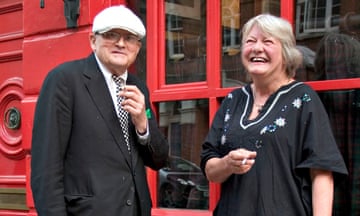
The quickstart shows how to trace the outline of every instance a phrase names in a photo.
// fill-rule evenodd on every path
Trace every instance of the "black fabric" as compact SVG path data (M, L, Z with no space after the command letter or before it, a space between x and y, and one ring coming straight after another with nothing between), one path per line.
M203 171L207 160L214 157L224 157L229 151L239 148L244 148L258 152L255 163L251 170L243 175L231 175L221 186L221 196L214 215L225 216L279 216L305 216L312 215L311 206L311 183L309 173L309 168L316 168L334 171L335 175L347 174L347 169L333 137L326 113L317 94L308 86L299 82L295 82L282 87L270 97L258 117L253 120L247 120L252 108L253 100L250 85L234 90L224 100L214 119L208 135L203 145L203 151L201 157L201 167Z

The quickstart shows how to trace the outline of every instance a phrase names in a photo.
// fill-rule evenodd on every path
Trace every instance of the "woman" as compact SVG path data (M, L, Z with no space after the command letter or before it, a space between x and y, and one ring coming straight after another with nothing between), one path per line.
M296 70L302 61L301 53L297 50L291 25L283 19L268 14L264 14L253 18L246 23L243 28L242 51L242 62L248 73L252 79L252 83L230 93L224 100L213 121L211 128L203 145L203 150L201 156L201 167L209 181L221 183L221 193L219 202L213 215L228 216L232 215L251 216L263 216L279 215L286 216L319 215L324 216L332 214L334 176L348 174L344 162L335 142L324 108L316 93L308 86L293 79Z

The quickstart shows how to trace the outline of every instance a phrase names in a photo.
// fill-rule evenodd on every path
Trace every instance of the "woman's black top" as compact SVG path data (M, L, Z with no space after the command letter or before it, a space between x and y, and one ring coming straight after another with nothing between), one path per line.
M213 215L224 216L306 216L312 215L311 181L309 172L309 168L314 168L332 171L335 177L347 174L346 166L335 142L326 111L316 92L307 85L300 82L293 82L282 87L269 97L265 105L256 119L248 120L253 104L252 91L250 85L232 91L223 101L213 120L212 125L203 145L203 150L201 156L201 167L204 172L206 161L214 157L223 157L231 150L242 148L258 152L254 165L248 173L242 175L232 174L221 186L221 196Z

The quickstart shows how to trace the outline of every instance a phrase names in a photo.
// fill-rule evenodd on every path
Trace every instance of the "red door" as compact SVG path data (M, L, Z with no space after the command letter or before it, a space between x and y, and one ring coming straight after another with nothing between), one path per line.
M23 215L27 212L26 197L26 177L25 160L27 151L23 144L23 139L22 132L23 128L22 121L22 111L21 102L24 97L23 88L22 70L23 52L22 48L23 36L23 7L22 0L4 0L0 2L0 114L2 117L0 123L0 215L12 215L11 212L16 211L18 215Z

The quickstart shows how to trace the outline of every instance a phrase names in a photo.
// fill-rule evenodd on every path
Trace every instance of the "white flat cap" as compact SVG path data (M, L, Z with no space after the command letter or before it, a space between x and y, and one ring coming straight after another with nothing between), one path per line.
M94 19L92 28L92 32L97 33L103 33L108 31L112 29L122 29L130 32L142 38L145 36L146 32L145 27L142 22L140 18L136 15L128 8L122 5L118 6L113 6L106 8L97 14Z

